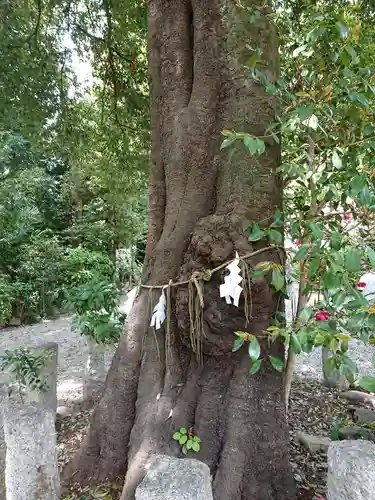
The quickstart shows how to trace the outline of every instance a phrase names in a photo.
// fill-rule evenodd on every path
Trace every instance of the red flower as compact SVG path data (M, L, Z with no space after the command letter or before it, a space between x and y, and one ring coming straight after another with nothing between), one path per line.
M348 222L352 219L352 213L345 213L344 216L344 220Z
M311 244L309 247L309 249L310 251L313 247Z
M317 311L315 314L315 319L318 321L328 321L329 317L329 313L326 311L324 311L320 310L322 311Z
M301 246L302 245L302 241L298 239L298 241L297 239L295 243L296 245L297 246Z
M359 282L358 284L357 282L357 287L361 289L365 288L367 285L365 282Z

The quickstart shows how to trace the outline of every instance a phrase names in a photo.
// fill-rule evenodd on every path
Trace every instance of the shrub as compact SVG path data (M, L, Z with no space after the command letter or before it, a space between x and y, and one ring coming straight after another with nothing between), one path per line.
M122 329L124 318L120 316L117 310L119 295L119 291L113 283L102 279L100 275L94 275L89 281L69 290L68 295L67 303L70 309L75 313L74 320L74 327L79 330L81 334L86 335L92 338L98 343L113 342L118 340Z
M4 274L0 274L0 325L4 325L8 322L12 315L12 307L15 297L15 291L14 286L11 285L9 276Z
M61 285L62 285L61 278L63 267L64 250L61 245L57 237L47 230L36 234L31 239L30 243L22 246L20 250L21 260L16 272L17 296L18 307L22 306L22 311L16 311L18 314L22 312L22 316L33 319L35 315L44 316L49 316L55 314L60 307L62 302Z
M114 272L114 265L108 255L99 251L93 251L80 246L78 247L68 249L64 257L63 266L63 285L69 288L75 287L85 283L95 276L108 281L112 279Z

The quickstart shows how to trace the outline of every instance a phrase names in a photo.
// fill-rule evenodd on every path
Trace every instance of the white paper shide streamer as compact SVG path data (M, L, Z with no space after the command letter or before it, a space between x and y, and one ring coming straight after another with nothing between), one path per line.
M150 325L151 327L155 327L156 330L160 329L162 324L164 321L166 317L166 299L165 295L164 290L167 287L165 286L162 291L158 302L154 307Z
M229 275L225 276L224 280L224 284L220 285L220 297L225 297L226 303L228 304L232 304L231 298L233 300L233 304L238 308L240 295L243 289L239 286L242 281L242 277L240 275L241 270L239 266L239 257L236 251L236 257L234 261L229 264L226 268L230 271Z

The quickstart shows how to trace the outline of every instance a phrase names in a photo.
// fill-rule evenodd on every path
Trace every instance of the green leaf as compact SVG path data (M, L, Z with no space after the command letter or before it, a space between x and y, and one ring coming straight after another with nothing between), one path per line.
M308 322L311 317L312 317L314 310L312 307L305 307L301 312L299 316L300 321L303 323L304 323Z
M228 147L233 144L236 140L237 138L235 134L234 134L230 136L225 138L221 144L220 149L222 150Z
M357 53L354 48L350 45L349 45L344 48L351 57L353 61L357 56Z
M350 193L353 197L358 195L366 184L367 182L366 178L362 175L357 175L351 180L350 185Z
M198 442L196 443L201 443L201 441L200 437L196 436L194 436L193 439L193 441Z
M341 248L341 244L342 238L340 233L338 232L332 232L330 236L330 244L333 249L338 250Z
M196 452L199 452L200 450L200 444L197 442L193 441L192 445L192 449Z
M268 232L268 237L270 238L271 242L275 243L277 245L281 245L283 241L283 237L282 233L273 229L270 229Z
M375 252L372 248L368 247L367 246L366 252L368 257L370 261L371 266L375 271Z
M259 225L257 223L253 223L252 229L251 233L249 237L249 240L254 242L257 241L258 241L264 237L266 233L260 229Z
M193 442L193 441L189 439L186 444L186 449L189 450L192 448Z
M278 269L274 268L272 271L272 279L271 284L275 289L276 291L280 291L284 286L285 281L284 276Z
M293 332L290 337L290 341L292 349L295 354L300 354L302 350L299 340L296 334Z
M274 369L275 369L278 371L282 371L284 367L284 363L283 360L277 357L273 356L270 355L269 358L270 362Z
M181 435L186 435L187 433L187 429L183 427L181 427L179 431Z
M315 336L314 341L314 345L316 346L323 345L325 342L327 338L327 333L322 331L319 331Z
M345 266L347 271L352 272L358 272L360 271L361 263L361 253L357 250L353 248L352 248L346 253L345 258Z
M336 23L336 27L341 37L344 38L348 37L349 33L349 29L344 23L339 21L339 22Z
M344 303L347 297L347 295L346 291L342 290L341 290L336 294L334 295L332 304L334 308L340 308Z
M340 439L340 432L339 432L342 425L340 424L342 423L338 423L333 426L331 432L331 437L332 441L339 441Z
M186 435L182 435L179 441L180 444L183 445L187 442L188 438L188 436Z
M232 349L232 352L236 352L237 351L242 347L244 343L244 339L239 337L235 339L234 345Z
M265 276L265 275L268 271L265 269L257 268L259 269L255 269L252 274L252 280L257 280L257 279Z
M347 341L342 341L341 344L340 348L341 352L346 353L348 351L349 345Z
M305 260L308 254L310 245L311 244L307 243L300 246L294 257L294 261L301 261Z
M271 94L275 94L277 91L277 89L275 85L273 84L268 84L266 87L266 92Z
M361 93L351 92L348 97L351 101L356 102L362 106L363 107L368 108L369 106L369 102L367 98Z
M343 365L347 368L347 372L353 374L357 373L357 366L349 356L345 354L345 355L342 356L341 360Z
M248 351L250 357L252 361L256 361L259 358L261 350L259 342L257 338L255 337L254 337L249 344Z
M338 151L334 151L332 157L332 163L335 168L340 169L343 167L343 164L341 159L337 152Z
M323 366L324 373L329 376L335 368L336 365L335 356L331 356L326 359L325 360Z
M307 105L309 106L302 106L297 108L296 111L299 117L301 122L302 122L311 117L313 113L313 109L312 105Z
M261 366L261 362L263 362L259 359L253 362L251 368L249 372L252 376L253 375L258 372Z
M243 142L246 147L248 150L251 156L263 154L265 150L265 145L264 141L260 140L261 139L251 137L247 135L247 136L244 137Z
M255 67L260 60L259 54L256 52L255 51L249 59L247 65L251 68L255 68Z
M181 437L181 434L179 432L175 432L173 435L173 439L179 441Z
M369 136L373 134L375 131L375 127L372 123L368 123L365 127L364 130L364 134L365 136Z
M308 279L310 279L315 275L318 270L320 266L320 255L317 255L311 259L310 264L309 262L308 272L307 277L308 275Z
M364 376L359 380L358 384L361 388L369 392L375 392L375 377L371 376Z
M375 368L375 353L374 351L372 358L372 363Z
M306 225L311 232L314 240L320 240L322 239L324 235L324 231L321 225L315 224L317 223L308 222Z
M367 185L366 187L365 185L359 194L358 199L358 204L361 206L369 206L372 202L372 197L369 189Z
M278 209L275 213L274 216L274 220L271 225L270 227L281 227L283 224L283 216L282 212Z
M335 354L336 354L339 346L339 343L337 339L336 338L332 338L330 344L330 350Z
M247 332L239 331L235 331L234 334L239 337L243 339L246 339L247 338L249 334Z

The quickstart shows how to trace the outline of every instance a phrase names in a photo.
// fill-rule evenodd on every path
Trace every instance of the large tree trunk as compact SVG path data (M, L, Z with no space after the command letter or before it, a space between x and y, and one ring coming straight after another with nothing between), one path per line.
M193 272L211 269L234 257L236 251L241 255L254 249L242 232L244 218L268 223L281 200L276 171L279 161L278 145L270 143L261 158L251 158L240 144L231 156L220 151L221 130L233 128L263 137L267 124L274 118L276 102L244 72L244 63L258 46L262 52L262 69L272 81L277 77L277 47L275 29L263 12L256 24L249 22L249 13L235 0L149 0L149 65L151 77L152 161L149 191L149 231L144 283L156 285L190 278ZM270 316L277 309L278 298L264 279L251 283L252 306L250 324L246 325L243 298L238 309L219 297L219 286L223 279L224 271L215 273L204 285L202 359L199 363L191 343L188 285L172 288L171 327L168 337L165 330L149 331L149 290L143 288L135 304L106 381L104 393L95 411L86 441L65 474L80 482L97 481L126 474L122 500L133 500L135 489L143 476L148 458L155 452L178 456L181 448L172 439L173 432L181 426L192 427L202 441L201 451L193 456L207 463L212 471L215 500L289 500L296 497L288 459L289 437L286 423L283 376L265 363L256 376L249 375L250 363L246 348L231 353L236 329L260 334L269 324ZM256 257L250 263L281 258L275 250ZM283 345L272 344L272 354L284 357ZM261 339L263 355L269 351L268 343ZM161 293L153 291L153 305ZM241 2L250 6L257 2Z

